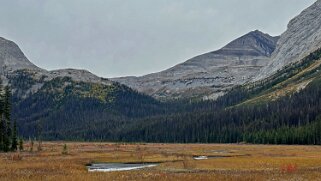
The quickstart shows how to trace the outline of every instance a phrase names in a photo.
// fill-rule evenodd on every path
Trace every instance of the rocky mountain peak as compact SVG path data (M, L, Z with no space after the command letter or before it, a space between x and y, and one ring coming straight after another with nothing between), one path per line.
M259 56L270 56L275 49L276 45L277 40L278 41L279 37L273 37L258 30L254 30L256 31L252 31L245 35L231 42L221 49L217 51L213 52L213 53L229 55L240 55Z

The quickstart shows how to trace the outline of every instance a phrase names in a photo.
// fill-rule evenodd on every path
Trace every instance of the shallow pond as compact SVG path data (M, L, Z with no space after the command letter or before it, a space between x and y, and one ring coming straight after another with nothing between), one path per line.
M89 172L103 172L120 171L137 170L139 169L151 167L154 167L158 165L158 163L148 163L144 164L138 163L99 163L95 164L92 164L88 166L87 167Z
M193 159L198 160L204 160L208 159L208 156L194 156Z
M222 158L231 157L229 156L222 156L218 155L220 156L193 156L193 159L196 160L204 160L211 159Z

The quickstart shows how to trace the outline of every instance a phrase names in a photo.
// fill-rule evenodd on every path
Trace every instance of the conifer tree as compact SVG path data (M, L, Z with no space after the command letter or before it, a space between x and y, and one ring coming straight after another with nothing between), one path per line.
M0 79L0 151L7 152L11 150L13 151L17 150L17 138L16 121L13 126L12 128L11 121L11 91L8 85L4 88L4 90Z
M18 144L17 135L17 130L16 121L14 121L13 125L13 129L11 141L11 151L16 151L17 149Z
M2 82L0 78L0 151L3 151L4 149L4 137L5 131L4 127L3 114L3 104L4 106L3 101L2 86Z
M11 100L10 102L11 96L11 92L9 87L7 86L5 87L4 104L4 110L3 110L5 122L6 132L6 147L10 148L11 144L10 139L12 134L11 125Z
M2 113L0 115L0 152L3 151L4 145L4 141L3 143L4 137L4 128L3 124Z
M4 125L3 144L3 150L4 152L8 152L10 148L10 138L8 132L9 134L8 128L8 124L7 126L6 121L3 121Z

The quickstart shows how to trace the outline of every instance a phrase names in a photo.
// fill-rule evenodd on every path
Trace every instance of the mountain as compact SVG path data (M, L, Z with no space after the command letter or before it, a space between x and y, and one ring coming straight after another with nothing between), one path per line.
M312 23L311 17L317 17L319 1L290 22L289 29L280 37L273 37L258 31L251 32L239 38L217 51L198 56L165 71L140 77L129 77L113 79L119 81L128 81L139 90L160 99L187 98L211 98L216 100L183 99L167 101L160 101L111 80L98 77L85 70L66 69L53 71L49 71L39 68L31 63L23 54L17 45L3 38L0 50L1 75L13 90L12 103L13 111L13 119L18 121L20 135L24 137L41 137L48 140L98 140L119 141L172 142L234 143L239 142L285 144L321 144L321 48L318 44L318 34L320 29L316 28L321 21L302 26L300 31L295 32L290 28L306 22ZM286 52L291 51L284 60L288 64L277 67L275 71L268 68L277 63L280 52ZM272 71L257 81L252 81L255 76L261 73L262 66L264 71ZM298 52L292 52L291 46L295 47ZM299 41L295 43L292 37L297 37ZM291 57L301 57L294 61ZM307 35L306 39L302 38L302 34ZM299 24L295 23L296 19L300 20ZM311 36L315 39L317 43L311 40ZM288 42L284 41L288 35ZM292 32L291 36L286 34Z
M140 77L130 77L114 78L113 80L121 83L141 92L159 99L188 98L192 98L215 99L228 91L232 87L236 85L240 85L252 79L262 67L268 64L269 58L274 50L279 37L273 37L256 30L245 35L231 42L220 50L211 52L195 57L164 71L147 75Z
M270 63L255 75L254 79L241 85L236 85L224 95L220 97L207 109L196 109L182 113L177 113L138 120L134 123L127 124L117 133L122 140L131 141L166 142L187 142L218 143L245 142L267 144L308 144L321 145L321 53L320 32L321 22L319 18L321 13L319 0L289 23L288 29L280 38L272 55L267 61Z
M160 106L160 103L151 97L141 94L125 86L107 79L99 77L85 70L65 69L50 71L39 68L29 61L20 49L14 42L0 38L0 72L3 82L7 85L9 84L12 90L12 105L13 119L18 121L20 136L30 137L41 135L47 139L61 139L68 138L78 139L82 138L92 139L96 139L110 136L111 132L116 131L112 128L123 125L137 117L156 115L164 112L164 106Z
M253 83L248 83L244 85L235 87L230 91L216 100L209 104L207 109L199 109L197 104L193 110L181 113L177 113L142 119L125 125L117 135L123 141L171 142L196 143L233 143L246 142L258 144L306 144L321 145L321 48L320 48L297 62L280 69L277 73L263 80Z
M318 49L321 45L321 0L319 0L305 10L289 22L287 29L281 36L276 48L272 55L271 60L268 65L261 70L260 73L254 80L259 80L267 77L273 74L278 70L282 69L286 65L300 60L306 56L310 53Z
M30 62L18 46L18 45L11 41L0 37L0 72L2 80L6 83L12 79L17 79L17 77L28 76L34 83L28 89L22 90L24 91L19 90L20 94L18 95L21 97L27 97L29 93L34 93L38 91L43 86L45 82L52 80L58 77L69 77L75 81L81 81L91 83L95 83L107 85L111 85L113 81L103 78L101 78L93 74L86 70L69 69L65 69L50 71L45 70L38 67ZM15 92L20 87L13 87Z

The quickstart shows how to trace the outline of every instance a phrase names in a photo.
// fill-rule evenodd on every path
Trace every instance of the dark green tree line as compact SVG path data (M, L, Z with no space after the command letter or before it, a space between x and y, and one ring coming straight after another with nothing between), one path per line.
M0 151L6 152L11 151L16 151L17 149L17 133L16 123L15 121L12 125L11 116L11 91L9 87L10 86L7 86L3 88L2 84L0 82Z

